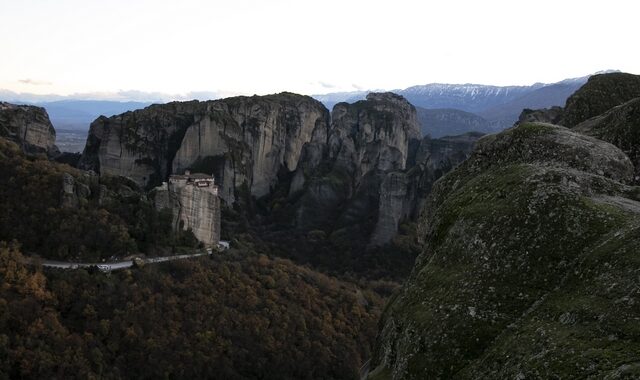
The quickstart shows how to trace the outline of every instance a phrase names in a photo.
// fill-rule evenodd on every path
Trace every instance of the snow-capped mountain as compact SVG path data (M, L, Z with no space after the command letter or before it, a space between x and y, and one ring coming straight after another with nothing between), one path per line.
M403 96L413 104L427 109L442 108L452 108L475 113L498 105L507 103L511 100L519 97L544 86L544 84L537 83L531 86L496 86L473 84L448 84L435 83L425 85L413 86L403 90L397 90L393 91Z
M457 122L464 119L464 125L482 125L483 133L488 129L497 131L510 126L517 120L520 113L526 108L538 109L554 106L564 106L566 99L587 81L590 76L571 78L550 84L538 83L528 86L499 86L475 84L451 84L435 83L412 86L405 89L397 89L391 91L403 96L417 107L433 111L423 114L429 117L421 117L421 122L430 121L430 126L423 126L423 129L435 134L447 134L446 129L452 125L448 120L456 114L456 133L464 126ZM368 91L333 93L312 96L331 109L337 102L347 102L351 103L365 98ZM463 113L452 113L453 109L476 115L480 118L458 117ZM481 120L487 121L489 128Z

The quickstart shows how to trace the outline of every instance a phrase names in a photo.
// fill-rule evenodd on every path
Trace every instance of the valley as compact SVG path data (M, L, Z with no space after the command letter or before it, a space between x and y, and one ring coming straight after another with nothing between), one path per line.
M0 367L11 377L170 377L296 379L336 378L403 379L438 378L604 378L608 376L634 376L638 345L634 322L640 312L635 301L640 201L638 147L640 80L633 74L608 73L546 86L495 88L456 87L445 97L443 87L423 86L398 92L370 92L361 100L337 103L330 109L312 97L291 93L157 104L92 120L82 154L69 158L54 143L60 136L43 108L3 103L0 109L0 279L0 350ZM431 96L437 109L420 109L418 96ZM225 252L205 251L221 239L230 243ZM502 127L523 103L539 109L519 109L513 127ZM474 104L455 98L467 94L479 97ZM146 258L137 264L127 258L133 255Z

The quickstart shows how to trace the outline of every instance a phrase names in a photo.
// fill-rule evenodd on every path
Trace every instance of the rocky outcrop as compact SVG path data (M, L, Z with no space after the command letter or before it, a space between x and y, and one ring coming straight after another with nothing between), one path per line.
M291 183L289 193L299 195L296 213L296 225L303 229L322 229L334 236L351 236L353 241L364 238L370 246L385 245L396 235L400 221L416 218L417 206L423 202L430 190L431 184L444 173L466 158L479 135L469 135L465 137L434 140L427 138L421 141L415 108L400 96L389 93L371 93L366 100L351 104L341 103L336 105L332 113L332 122L325 143L318 137L304 146L301 161Z
M597 138L608 142L618 147L625 152L632 161L635 167L635 182L640 184L640 97L611 109L603 114L585 121L572 128L577 131Z
M610 73L591 76L585 85L584 85L568 98L564 109L564 113L560 124L568 127L572 127L593 117L600 115L614 107L620 105L640 96L640 76L626 73Z
M563 113L563 108L558 106L554 107L534 110L530 109L524 109L521 113L518 119L518 123L523 123L540 122L554 124L558 123L562 117Z
M218 180L222 185L221 195L229 201L233 201L233 190L246 182L252 196L259 197L266 196L276 183L279 170L294 171L297 167L303 145L312 140L314 132L326 135L329 121L328 111L318 102L308 97L287 93L261 97L238 97L212 102L207 106L207 116L188 128L173 163L173 172L179 172L209 160L211 166L207 172L216 172Z
M302 229L319 228L332 229L353 228L355 224L362 224L364 220L370 220L370 214L375 212L380 192L380 186L386 173L405 170L410 157L410 146L412 142L417 142L420 137L415 108L400 96L389 93L372 93L367 96L367 100L352 104L340 103L333 108L331 127L326 134L317 133L309 144L304 147L301 160L290 189L290 193L295 193L304 188L296 213L296 225ZM371 226L363 228L370 234Z
M153 105L144 109L113 116L109 118L101 116L91 124L86 146L78 165L82 169L94 171L103 175L114 175L128 177L141 187L158 184L170 174L171 163L187 129L191 125L205 112L203 103L194 101L190 102L175 102L162 105Z
M422 209L434 183L442 176L454 168L468 158L472 151L476 142L482 135L481 133L469 133L461 136L446 137L439 139L424 138L420 143L416 155L416 162L411 165L411 169L405 172L394 171L384 175L380 186L377 222L371 238L371 245L382 245L389 242L397 233L400 222L406 220L415 220Z
M281 168L295 170L303 145L311 140L315 130L326 130L328 126L328 111L318 102L308 97L287 93L276 95L232 98L205 102L180 102L151 106L144 109L108 118L101 117L92 124L86 148L81 161L81 167L106 174L127 176L143 186L157 185L170 174L192 168L215 175L221 187L221 196L228 202L234 202L236 190L245 183L251 195L258 197L266 195L277 180L277 173Z
M635 182L640 184L640 76L623 73L609 73L594 76L568 99L565 109L554 107L550 109L535 110L525 109L521 114L519 123L538 121L563 124L587 135L595 137L613 144L624 151L631 159L635 167Z
M91 190L89 186L84 183L77 181L74 176L68 173L62 173L61 207L75 208L79 207L82 203L86 203L88 198L91 196Z
M206 246L210 247L216 245L220 239L220 218L221 210L220 199L218 195L218 188L214 186L200 187L193 185L188 185L179 181L170 181L154 189L153 196L156 210L170 209L173 217L173 225L175 230L191 230L196 238Z
M44 108L33 106L8 104L10 103L0 102L0 136L7 138L19 144L24 152L29 154L40 153L46 153L49 157L54 157L58 155L59 151L55 144L56 133Z
M387 308L383 318L370 378L406 379L443 378L475 379L534 378L602 378L639 375L636 367L623 364L636 362L639 344L635 336L636 319L640 312L640 299L637 293L637 253L640 249L640 188L626 185L632 181L633 167L626 155L613 145L561 127L539 123L524 123L500 134L482 138L470 158L436 183L420 220L425 246L408 281Z
M468 155L473 142L460 145L452 139L444 140L440 150L434 148L429 155L427 146L437 146L436 140L427 139L421 145L419 128L415 108L400 96L390 93L371 93L366 100L351 104L341 103L335 106L330 119L328 111L318 102L308 97L287 93L275 95L232 98L205 102L187 102L153 106L109 118L101 117L93 123L86 147L80 162L80 167L93 170L103 175L121 175L132 179L140 186L152 187L164 181L173 173L182 173L185 169L215 175L220 197L228 203L233 203L240 195L258 198L269 196L285 177L286 196L295 209L295 226L302 229L322 229L329 233L340 231L343 237L352 233L367 238L374 245L384 244L394 236L401 221L417 216L415 204L422 203L433 181Z
M384 171L405 169L409 155L409 148L411 140L418 140L421 136L415 108L402 97L391 93L370 93L365 101L360 101L352 104L340 103L335 106L331 114L332 122L328 140L329 158L335 161L337 166L347 171L355 181L354 185L358 185L359 180L367 173L373 170L380 170Z

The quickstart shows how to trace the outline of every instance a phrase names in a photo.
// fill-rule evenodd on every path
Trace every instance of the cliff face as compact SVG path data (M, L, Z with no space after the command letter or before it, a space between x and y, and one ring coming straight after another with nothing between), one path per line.
M462 379L545 378L637 376L636 368L619 364L636 361L635 317L640 311L636 287L637 252L640 248L640 188L628 186L633 176L633 166L625 154L613 145L549 124L526 123L502 133L481 139L471 157L437 183L420 219L425 245L409 280L388 307L383 318L371 378L413 379L454 377Z
M153 105L141 110L126 113L108 118L102 116L91 124L86 146L79 163L79 167L86 170L92 170L103 175L115 175L128 177L142 187L159 183L168 176L173 158L182 141L186 129L204 114L204 104L195 102L175 102L162 105Z
M417 211L429 192L432 183L444 173L466 158L479 135L469 135L465 137L434 140L427 138L421 141L415 108L400 96L388 93L379 94L373 93L366 100L351 104L341 103L336 105L332 113L332 123L324 143L318 138L305 145L300 163L291 183L290 194L299 194L296 213L296 226L305 229L323 229L335 236L351 236L355 239L365 238L369 245L375 246L387 243L395 236L401 221L415 218Z
M15 105L3 102L0 102L0 136L7 138L19 144L25 153L45 153L51 157L58 155L59 151L55 144L56 133L44 108L34 106L20 105Z
M221 196L228 202L234 202L236 189L245 183L251 194L257 197L267 194L277 179L277 172L282 167L295 170L303 144L311 139L315 129L326 129L328 124L328 113L320 103L308 97L284 93L260 97L242 97L204 102L171 103L166 105L156 105L110 118L100 118L92 124L86 149L81 160L81 167L103 173L127 176L143 186L157 184L171 173L193 167L214 175L221 185Z
M372 93L367 96L367 100L352 104L340 103L333 108L331 127L326 134L316 133L311 142L304 146L301 159L290 188L290 194L301 193L296 212L296 225L303 229L323 229L342 235L370 235L378 207L382 182L387 174L394 171L403 171L407 166L410 154L410 145L418 142L419 132L415 108L400 96L389 93L380 94Z
M173 173L181 173L186 169L215 175L220 197L232 204L240 193L258 198L270 195L278 185L283 173L291 173L290 182L286 182L288 197L294 205L295 226L302 229L320 229L343 236L351 234L366 237L373 246L389 242L395 235L400 221L415 217L433 182L469 154L477 135L470 135L461 139L421 140L415 108L403 98L392 93L370 94L366 100L351 104L341 103L335 106L330 119L328 111L318 102L308 97L287 93L276 95L232 98L205 102L190 102L151 106L144 109L108 118L101 117L93 123L80 166L104 174L127 176L143 187L157 185Z
M434 183L442 176L457 166L469 157L477 140L481 137L482 133L470 133L460 136L446 137L439 139L424 138L420 143L416 153L415 164L412 164L410 170L404 172L394 171L384 175L380 186L377 222L371 238L371 245L382 245L389 242L396 235L400 222L404 220L415 220L421 211Z
M288 171L295 170L301 155L302 146L307 142L311 141L314 133L326 133L329 117L327 110L318 102L308 97L287 93L261 97L239 97L210 102L207 106L207 114L203 119L188 128L173 163L173 172L179 172L196 164L209 165L207 172L216 172L223 187L221 194L228 201L233 201L233 190L246 182L252 195L256 197L267 195L272 187L276 184L278 171L283 168Z
M410 141L420 139L420 131L415 108L402 97L391 93L370 93L364 101L360 101L353 104L340 103L335 106L332 112L332 123L328 138L329 158L336 161L336 166L347 171L353 177L356 185L365 174L373 170L380 170L384 171L405 169L409 155Z
M153 196L156 209L160 210L165 209L170 209L172 213L174 230L178 231L191 229L195 237L206 246L210 247L216 245L220 239L220 219L221 209L220 200L217 187L200 187L171 181L160 186L153 190Z

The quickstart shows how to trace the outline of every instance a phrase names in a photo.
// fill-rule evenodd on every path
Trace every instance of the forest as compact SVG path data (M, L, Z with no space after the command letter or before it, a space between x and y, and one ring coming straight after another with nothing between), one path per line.
M369 357L384 299L376 293L296 265L287 260L233 250L223 256L166 263L105 274L95 270L58 271L26 266L17 244L0 245L0 369L0 378L197 378L239 379L244 378L280 379L357 378L359 365Z
M173 251L198 247L198 242L190 231L177 234L172 229L170 212L156 210L146 196L130 181L122 177L98 176L83 172L66 165L50 161L40 156L28 156L22 153L17 145L4 139L0 139L0 227L0 241L18 241L25 253L40 255L49 259L94 261L140 253L150 255L169 254ZM64 192L65 181L74 188L72 195Z
M277 223L271 211L250 199L243 204L223 207L223 237L232 241L232 249L205 258L148 265L106 274L95 267L68 271L45 268L27 262L27 256L72 261L97 261L129 255L168 255L200 248L191 231L173 232L170 213L156 210L147 195L127 178L94 175L36 155L25 155L14 143L0 139L0 245L0 379L21 378L154 378L354 379L359 377L360 366L370 358L384 301L397 289L399 279L406 275L416 251L411 226L393 242L398 246L364 252L363 247L350 241L346 245L318 231L287 233L288 227Z

